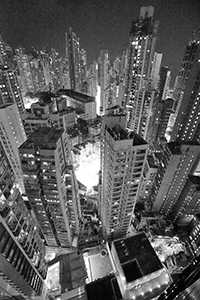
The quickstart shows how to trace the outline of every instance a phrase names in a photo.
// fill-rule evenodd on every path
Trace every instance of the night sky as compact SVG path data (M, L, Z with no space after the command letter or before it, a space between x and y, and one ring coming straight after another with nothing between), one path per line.
M6 41L13 47L23 46L28 49L33 46L37 49L41 49L46 46L46 49L55 48L60 54L64 55L65 51L65 33L70 26L80 39L80 44L87 52L87 59L89 64L98 58L101 46L107 48L112 59L120 54L124 46L128 41L132 21L138 19L140 6L154 5L154 18L160 21L156 51L164 53L163 65L168 65L174 74L177 73L181 63L185 47L193 31L200 28L200 0L93 0L0 0L0 33L5 41Z

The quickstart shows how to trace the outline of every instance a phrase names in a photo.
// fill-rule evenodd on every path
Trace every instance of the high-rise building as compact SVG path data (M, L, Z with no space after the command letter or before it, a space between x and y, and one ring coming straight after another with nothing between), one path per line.
M160 72L159 89L159 100L165 100L167 97L170 85L171 77L171 71L169 71L167 66L165 66L161 68Z
M43 69L43 65L41 59L37 53L36 53L34 57L30 56L30 65L33 81L33 82L35 89L36 93L38 91L44 91L48 90L49 86L47 85L46 85L44 73Z
M6 51L6 44L3 40L1 36L0 37L0 66L1 68L4 67L2 68L7 67L8 69L8 59Z
M55 129L54 127L40 127L30 135L25 143L20 146L19 150L24 178L24 183L27 196L36 216L48 246L54 246L68 247L72 246L73 239L78 235L79 229L80 209L78 197L78 189L72 163L70 147L67 133L62 130Z
M109 81L109 60L108 53L107 49L101 49L100 53L99 62L99 74L100 92L100 114L103 115L104 115L106 110L108 107L108 90L110 82Z
M0 140L7 154L10 164L13 169L18 185L18 187L22 193L24 192L23 175L21 168L21 164L20 161L18 148L23 144L26 139L26 136L19 112L16 104L4 104L0 106Z
M140 11L140 16L138 21L133 21L130 34L129 46L128 63L126 73L126 79L123 103L123 105L126 109L127 113L127 129L133 130L144 138L146 138L149 120L151 115L151 109L155 94L155 87L157 84L158 79L156 75L160 73L153 70L153 64L159 70L161 59L161 55L154 56L155 45L159 21L153 21L153 15L154 9L151 5L147 7L142 7Z
M122 296L122 299L137 299L135 300L144 299L156 299L167 287L172 281L168 271L167 270L160 261L158 257L150 243L145 233L143 232L123 239L119 239L113 242L111 246L111 252L113 261L116 269L117 279Z
M145 166L143 174L143 178L140 189L138 203L140 203L142 202L147 210L151 209L151 204L150 197L151 191L153 187L158 170L158 163L156 159L153 155L148 155L145 164Z
M148 148L148 143L141 137L134 132L129 132L125 129L126 123L126 115L118 114L104 116L101 141L101 160L100 193L100 212L104 236L110 238L126 236L130 221L133 213L142 179L143 172Z
M12 70L3 68L5 69L0 70L0 104L15 103L17 104L18 108L20 113L24 111L24 105L20 89L17 77L16 72Z
M50 58L49 54L45 51L40 51L39 54L39 58L42 68L44 76L45 85L47 90L51 89L52 83L53 85L52 80L50 72Z
M82 119L89 121L96 119L96 104L95 97L92 97L85 94L73 91L74 90L60 89L57 94L63 96L66 101L67 106L69 106L73 107L76 111L77 115Z
M72 28L69 28L68 32L66 34L66 56L68 64L68 68L70 80L70 88L75 91L80 92L81 90L82 85L84 76L85 69L86 59L85 51L80 49L80 44L79 39L76 35L72 30Z
M196 215L200 213L200 177L192 174L188 176L188 177L184 187L181 193L177 202L174 206L171 212L171 218L173 222L177 222L183 225L184 224L184 220L190 220Z
M98 66L97 62L94 61L92 65L89 68L87 74L87 81L89 86L88 91L88 95L95 97L96 97L97 93L98 79Z
M26 132L27 137L39 127L42 126L46 126L50 127L53 126L58 129L64 129L66 132L69 128L73 128L76 123L76 116L75 109L72 107L67 107L67 103L66 98L56 98L56 105L55 111L51 109L53 101L49 103L45 103L40 101L37 102L32 104L30 110L20 115L21 117L25 132Z
M0 202L0 287L1 297L4 296L4 299L9 299L9 297L24 299L45 299L45 292L44 279L46 278L47 266L45 260L45 247L43 241L40 236L39 230L36 223L27 208L17 187L14 173L0 141L0 195L1 193Z
M190 40L188 45L187 45L182 64L177 85L178 92L175 99L176 103L176 109L175 116L176 118L172 133L171 140L182 140L187 141L191 140L200 142L200 83L200 31L196 31Z
M158 101L155 107L153 116L151 134L151 141L154 140L154 141L158 139L159 138L163 138L165 137L165 133L167 128L169 119L172 112L174 101L173 99L168 99L164 100Z
M181 144L177 142L169 142L167 146L160 159L161 167L158 171L156 187L153 189L158 191L157 192L156 198L153 206L153 210L169 216L172 212L175 207L179 207L178 211L176 211L176 215L183 212L182 209L186 207L185 203L184 192L185 188L189 193L188 187L188 175L193 175L198 165L200 158L200 146L198 143L182 142ZM197 207L194 202L192 202L194 206L193 208ZM192 198L190 198L190 202L188 199L188 204L190 204Z
M34 93L35 91L35 89L32 75L30 63L30 59L28 55L26 54L24 49L20 48L15 50L16 54L15 57L17 64L17 66L19 73L18 79L22 96L23 98L26 94L26 93L30 92Z

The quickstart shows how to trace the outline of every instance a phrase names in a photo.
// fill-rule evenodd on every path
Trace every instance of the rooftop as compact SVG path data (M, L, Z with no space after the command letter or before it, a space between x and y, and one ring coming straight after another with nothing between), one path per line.
M123 239L115 241L113 243L116 249L118 256L126 277L128 283L134 280L154 272L162 268L162 265L156 254L147 237L145 233L138 233L140 234ZM134 273L133 271L134 268Z
M136 133L132 131L133 132L128 132L128 131L123 129L120 125L115 125L115 126L111 128L111 127L106 126L107 130L112 137L117 141L124 140L128 140L133 139L133 146L147 144L147 143L141 136Z
M28 116L25 120L42 120L40 121L49 119L49 115L45 115L45 114L40 115L40 117L39 117L34 114L32 114Z
M86 285L87 299L90 300L120 300L123 298L122 297L118 284L117 280L114 275L109 275L105 277L104 277L101 279L99 279L91 283Z
M103 277L113 273L113 270L110 259L108 254L104 256L101 255L101 252L102 248L106 250L106 246L104 244L103 248L102 246L98 246L94 248L90 248L90 250L84 253L84 257L85 263L87 269L88 277L88 283L100 278L104 278Z
M58 256L49 263L49 266L53 272L53 273L49 275L51 276L50 281L59 282L61 290L61 293L64 293L66 289L70 291L71 290L75 288L79 287L85 284L85 280L87 276L87 274L85 268L84 260L82 255L77 255L76 252L71 252L73 253L63 254ZM52 268L54 264L57 269L57 271Z
M33 146L33 144L38 146L42 149L56 149L56 144L63 132L63 130L57 129L56 129L53 127L49 127L43 126L45 127L40 127L30 134L28 138L19 148L20 149L26 148L25 149L34 147Z
M59 90L58 90L57 94L60 95L65 95L70 97L76 100L86 103L91 102L95 102L95 97L92 97L88 95L84 94L68 89L61 89Z
M57 114L62 115L74 112L75 110L75 108L71 106L67 106L67 107L62 109L61 111L60 109L57 111L53 111L52 114Z

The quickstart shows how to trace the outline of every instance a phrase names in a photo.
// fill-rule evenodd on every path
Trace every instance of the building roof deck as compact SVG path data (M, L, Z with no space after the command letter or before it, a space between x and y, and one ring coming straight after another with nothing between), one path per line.
M120 300L123 298L122 297L118 284L117 280L114 275L109 275L101 279L99 279L86 285L87 299L90 300L94 300L92 299L99 300Z
M162 268L162 265L156 254L147 237L145 233L141 233L134 236L128 237L128 238L115 241L113 243L116 249L119 259L128 282L134 281L139 278L154 272Z
M62 89L58 90L57 94L60 95L65 95L70 97L76 100L80 101L84 103L95 102L95 97L94 97L84 94L68 89Z
M20 149L28 149L33 148L33 144L39 146L41 150L42 149L56 149L56 144L63 132L63 130L57 129L56 129L53 127L49 127L43 126L45 127L40 127L30 134L28 138L19 148Z
M147 143L141 136L136 133L132 131L133 132L128 132L128 131L123 129L120 125L116 125L113 127L112 128L107 126L107 130L112 137L117 141L126 140L133 140L133 146L147 144Z

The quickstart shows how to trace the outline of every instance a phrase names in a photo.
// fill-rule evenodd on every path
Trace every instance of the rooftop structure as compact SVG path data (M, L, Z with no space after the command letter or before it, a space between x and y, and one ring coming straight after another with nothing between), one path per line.
M74 90L65 89L61 89L59 90L58 90L57 94L60 95L65 95L70 97L78 101L80 101L86 103L91 102L95 102L95 97L90 96L79 92L74 91Z
M116 277L113 275L109 275L105 277L104 277L101 279L99 279L86 285L87 300L94 300L92 299L99 300L103 300L101 299L108 300L122 300L122 296L120 291Z
M59 255L55 258L49 262L47 282L50 294L60 296L67 292L76 293L77 289L85 285L85 281L87 274L85 267L84 260L82 255L77 255L76 252L69 252L71 253Z
M94 97L89 96L85 94L79 93L72 90L68 90L62 89L57 92L58 95L62 95L66 97L67 105L68 106L74 107L76 111L80 118L87 120L92 120L96 119L96 102Z
M131 237L114 241L111 247L111 252L113 259L114 263L119 274L117 277L118 283L120 287L121 292L124 298L131 299L147 299L152 299L159 295L166 287L170 284L171 280L170 276L167 271L163 266L158 258L145 233L141 233Z

